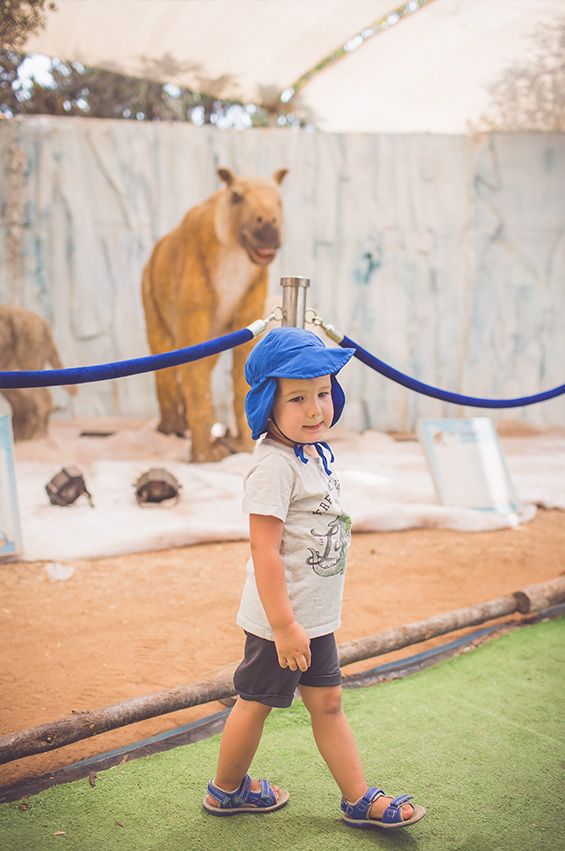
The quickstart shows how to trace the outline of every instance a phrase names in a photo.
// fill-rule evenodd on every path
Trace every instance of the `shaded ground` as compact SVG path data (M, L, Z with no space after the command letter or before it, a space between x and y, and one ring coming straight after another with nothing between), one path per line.
M0 565L0 679L3 684L0 731L4 733L63 718L74 710L91 709L201 679L239 658L243 635L235 620L248 550L247 542L232 542L93 560L73 561L74 573L66 582L49 579L44 562ZM336 637L341 642L503 595L529 584L556 577L565 571L565 513L543 510L531 523L508 530L471 534L439 530L354 534L349 562L342 626ZM183 724L224 708L217 702L132 725L44 755L35 756L2 767L2 784L37 774ZM347 667L347 673L374 666L372 661ZM420 645L419 650L447 640L441 638ZM415 652L410 650L380 658L386 660Z
M315 747L306 710L299 700L289 710L275 710L267 720L263 738L252 768L253 776L267 776L291 792L286 808L272 814L214 818L204 813L201 802L218 754L218 737L124 764L76 782L49 788L22 804L17 802L0 805L0 833L4 850L67 848L73 851L214 851L223 847L232 851L294 851L410 848L425 851L553 851L562 848L564 801L559 794L562 700L559 688L564 658L565 618L522 628L460 656L396 682L344 692L345 709L356 738L368 780L392 794L412 793L428 812L421 822L400 832L351 830L339 820L339 791ZM374 735L377 727L386 735Z

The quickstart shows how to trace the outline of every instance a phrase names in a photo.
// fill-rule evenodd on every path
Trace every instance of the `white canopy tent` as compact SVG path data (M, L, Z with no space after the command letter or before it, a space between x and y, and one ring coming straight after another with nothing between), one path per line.
M26 53L41 53L138 76L183 85L194 90L262 105L272 105L289 87L330 53L387 15L391 25L312 77L296 98L296 107L312 118L320 129L336 132L414 132L465 133L490 107L493 85L516 66L543 61L536 39L540 26L556 29L565 7L563 0L432 0L420 9L415 2L408 4L413 11L394 24L400 0L164 0L57 0L57 11L48 14L46 30L26 43Z

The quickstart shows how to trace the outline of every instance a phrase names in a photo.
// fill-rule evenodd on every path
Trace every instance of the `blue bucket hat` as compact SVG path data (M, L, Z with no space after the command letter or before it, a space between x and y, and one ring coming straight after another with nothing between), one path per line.
M279 327L271 330L252 350L245 365L245 378L250 387L245 399L245 410L254 441L267 431L267 424L274 402L277 378L307 379L330 375L331 393L334 411L331 427L339 420L345 404L345 395L335 376L356 352L354 348L328 348L318 336L311 331L292 327ZM334 458L328 443L312 442L321 458L327 474L331 472L328 467L321 446L328 448L333 462ZM303 453L304 443L295 444L294 452L305 464L308 460Z

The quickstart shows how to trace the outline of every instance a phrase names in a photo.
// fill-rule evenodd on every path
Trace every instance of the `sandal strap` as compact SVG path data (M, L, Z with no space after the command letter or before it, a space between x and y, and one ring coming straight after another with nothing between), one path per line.
M405 794L393 798L383 815L381 820L385 823L396 823L404 821L401 811L401 806L413 798L413 795Z
M245 800L250 784L250 779L248 774L243 779L238 788L232 792L227 792L218 787L210 780L207 787L209 793L219 804L221 808L232 808L239 805L241 797Z
M251 790L251 779L249 775L246 775L237 789L232 792L227 792L219 788L211 780L208 784L208 793L219 803L220 808L229 809L233 809L247 804L251 804L259 808L257 809L275 805L277 800L275 792L269 781L265 779L260 780L260 790L256 792Z
M246 803L249 795L251 784L251 780L250 775L246 774L236 792L231 796L232 802L229 806L239 806Z
M277 800L275 792L270 782L265 779L260 779L260 796L262 801L265 806L271 806L275 805ZM257 795L257 793L250 793L253 795Z
M350 818L357 819L368 819L371 806L376 799L384 794L384 790L377 787L369 787L366 793L355 803L349 803L346 799L342 799L341 806L342 811Z

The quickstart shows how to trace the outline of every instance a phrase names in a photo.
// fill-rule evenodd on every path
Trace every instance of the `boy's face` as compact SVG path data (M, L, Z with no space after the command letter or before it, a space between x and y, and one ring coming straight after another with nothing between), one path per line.
M298 379L278 378L272 413L281 432L296 443L306 443L324 440L330 428L334 413L331 391L331 380L329 375L316 378Z

